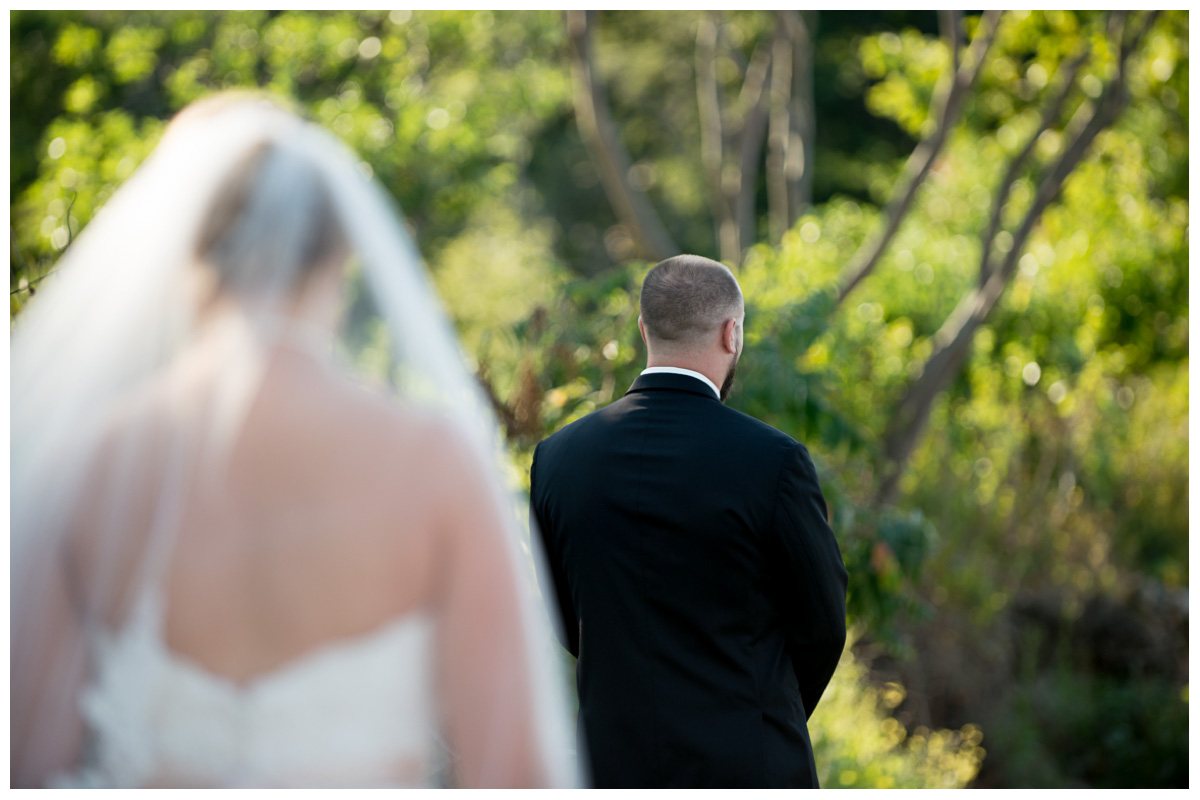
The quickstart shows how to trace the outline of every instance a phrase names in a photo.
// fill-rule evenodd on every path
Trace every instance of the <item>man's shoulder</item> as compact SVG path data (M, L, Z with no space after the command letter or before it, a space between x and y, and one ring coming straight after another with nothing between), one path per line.
M722 421L747 441L787 450L802 446L798 441L788 434L752 416L736 409L722 405Z
M802 446L793 437L754 417L723 404L711 403L700 407L711 408L709 422L714 428L711 433L723 432L727 435L734 435L742 442L749 445L774 449L791 450ZM632 401L629 394L603 408L594 411L572 422L546 438L537 447L537 452L545 454L585 441L596 435L605 436L609 434L613 425L618 424L624 409Z
M548 453L566 445L570 441L582 435L585 437L599 428L606 427L611 423L613 417L629 399L627 395L602 408L593 411L575 420L542 440L535 449L535 456L540 453Z

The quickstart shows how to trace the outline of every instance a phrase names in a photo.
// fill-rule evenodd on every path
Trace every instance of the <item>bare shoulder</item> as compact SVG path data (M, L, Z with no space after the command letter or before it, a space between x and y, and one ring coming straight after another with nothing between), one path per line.
M441 528L462 526L449 524L449 520L485 507L496 494L496 477L488 472L485 455L461 425L440 412L359 386L347 386L341 392L339 432L329 438L330 446L338 447L346 461L345 477L353 474L364 491L409 517L418 509L420 516Z
M448 420L432 411L365 386L345 382L338 393L340 404L344 405L344 414L340 415L343 425L348 429L343 433L358 447L366 446L368 451L375 451L383 458L414 459L430 467L454 458L465 442L462 436Z
M370 497L379 499L396 525L371 526L369 547L386 554L397 554L396 563L414 564L413 551L407 548L416 538L429 569L416 572L426 578L472 575L471 582L478 586L490 586L503 553L505 517L501 484L482 452L459 426L439 413L376 395L365 395L354 401L360 407L355 423L366 458L356 457L360 478ZM401 527L413 535L397 535Z

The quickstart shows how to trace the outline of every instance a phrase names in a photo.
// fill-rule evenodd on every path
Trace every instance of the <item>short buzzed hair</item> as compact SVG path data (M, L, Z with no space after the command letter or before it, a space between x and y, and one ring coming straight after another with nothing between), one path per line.
M656 345L675 350L703 346L706 340L724 320L736 315L743 303L741 290L731 271L719 262L695 255L680 255L662 261L650 270L643 282L640 297L640 312L649 339Z

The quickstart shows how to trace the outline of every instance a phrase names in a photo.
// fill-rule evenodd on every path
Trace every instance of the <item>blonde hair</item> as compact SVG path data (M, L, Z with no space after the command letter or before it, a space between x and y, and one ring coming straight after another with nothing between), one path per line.
M243 293L269 288L282 289L299 287L313 272L344 254L349 247L346 232L336 210L330 190L319 168L299 150L268 139L253 146L234 162L216 191L202 223L195 244L195 258L215 273L220 291ZM277 97L261 91L239 90L215 93L185 107L168 126L167 133L236 109L254 106L291 116L301 116Z

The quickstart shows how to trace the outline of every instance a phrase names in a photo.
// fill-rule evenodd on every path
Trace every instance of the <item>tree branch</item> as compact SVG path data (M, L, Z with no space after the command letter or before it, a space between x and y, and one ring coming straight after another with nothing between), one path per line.
M793 81L789 139L785 168L788 184L788 227L793 226L811 203L815 150L816 121L813 78L813 27L806 23L804 17L799 11L778 11L791 40L793 58L792 77Z
M767 127L767 91L771 62L771 46L767 43L761 43L756 49L747 68L738 103L744 121L738 137L739 165L739 188L735 206L738 223L740 245L743 250L756 240L756 217L755 213L756 181L759 160Z
M491 382L489 374L485 365L481 365L475 376L478 383L487 397L496 415L504 429L507 441L513 441L517 436L519 427L514 411L500 399Z
M568 37L568 51L574 86L573 97L577 124L582 138L598 170L604 189L617 216L628 228L642 255L651 260L660 260L678 253L678 247L662 223L645 193L628 181L631 159L621 140L606 102L602 83L594 68L590 44L590 27L586 11L571 10L565 12Z
M953 74L957 74L961 66L962 31L961 26L961 11L939 10L939 25L942 31L946 33L951 49L951 67Z
M792 86L792 43L781 16L777 22L772 48L772 66L768 139L768 153L766 167L769 233L771 243L776 246L789 226L787 167L787 151L790 135L789 104Z
M992 244L999 229L1002 212L1012 187L1042 134L1057 122L1066 99L1072 89L1078 73L1090 54L1090 47L1085 43L1078 54L1067 63L1059 89L1049 104L1043 108L1040 127L1028 140L1020 153L1011 160L1005 175L998 188L991 210L987 229L982 241L979 286L985 285L989 277L991 264L990 257Z
M967 57L956 70L947 72L951 77L935 97L931 116L937 120L935 129L914 149L897 183L900 189L894 192L885 213L886 222L882 231L859 248L845 272L837 300L838 304L874 269L910 208L915 196L946 141L950 131L956 123L964 98L978 77L994 38L1002 11L986 11L967 51ZM943 15L943 21L956 20L943 34L952 41L957 35L957 15Z
M727 193L723 180L724 138L715 62L718 33L718 12L709 12L699 22L696 47L696 77L702 162L709 189L709 203L715 226L721 259L735 264L740 261L741 250L738 227L734 215L731 195L736 195L736 190Z
M59 261L63 255L68 250L73 242L74 235L71 223L71 212L78 196L78 192L72 192L70 201L64 213L64 217L68 235L68 239L58 257ZM36 286L45 279L56 273L58 268L56 263L54 267L33 280L27 280L26 284L10 291L10 297L21 292L28 292L32 298L36 293ZM16 234L10 224L10 241L15 260L22 262L25 260L17 241Z
M736 113L741 119L746 120L748 115L761 104L769 72L771 58L770 43L763 41L756 46L751 58L744 71L743 81L735 108Z
M1147 14L1143 25L1130 42L1120 44L1115 76L1105 87L1091 117L1071 141L1040 186L1032 204L1013 237L1013 243L1000 269L1001 288L1014 271L1025 242L1047 206L1056 198L1065 180L1082 159L1098 134L1112 125L1128 101L1125 70L1127 60L1148 30L1159 12L1153 11ZM1124 17L1129 12L1115 12L1114 16L1118 18L1118 42L1124 27Z
M991 270L987 282L966 294L933 338L934 350L927 360L918 379L909 389L893 414L884 441L884 452L888 465L875 498L875 505L889 504L895 496L900 476L926 424L934 400L961 368L976 330L989 316L1009 282L1028 237L1048 205L1056 198L1066 179L1077 166L1098 134L1113 124L1128 99L1125 81L1125 64L1148 30L1158 12L1148 13L1139 30L1126 42L1123 35L1126 12L1115 12L1111 26L1119 54L1114 77L1106 85L1089 118L1078 130L1040 185L1033 201L1013 236L1013 244L998 269Z

